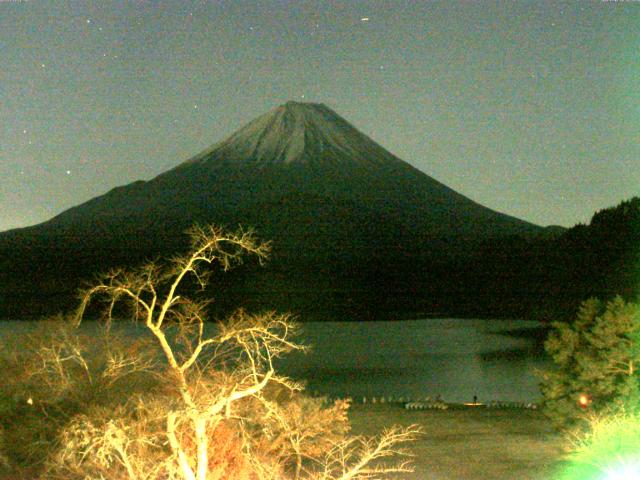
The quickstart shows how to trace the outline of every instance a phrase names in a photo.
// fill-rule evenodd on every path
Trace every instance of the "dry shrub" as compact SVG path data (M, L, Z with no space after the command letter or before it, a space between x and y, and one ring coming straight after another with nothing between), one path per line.
M307 466L310 470L333 445L345 439L350 430L350 426L347 414L350 403L343 399L330 404L323 398L312 398L301 392L284 390L276 387L280 391L274 398L271 392L265 392L265 398L260 401L254 399L245 406L241 414L250 417L250 412L261 412L260 416L253 413L253 422L246 422L245 431L249 432L255 451L275 460L283 470L293 473Z
M114 479L135 478L172 478L165 475L171 470L166 463L170 453L165 440L163 424L164 406L156 400L141 397L136 400L115 408L97 407L91 408L84 414L75 415L59 435L57 444L48 457L43 478L54 480Z
M328 403L322 398L311 398L299 392L292 392L281 386L275 385L265 390L263 398L248 397L236 405L232 417L213 422L208 434L208 479L255 480L266 478L289 478L304 472L311 472L322 460L323 455L335 445L345 440L350 428L347 416L348 401ZM171 453L166 445L164 421L168 411L177 406L174 395L162 395L159 389L151 396L138 398L137 403L130 402L114 409L99 406L90 409L84 414L76 415L59 436L58 447L49 458L45 478L57 479L82 480L88 476L94 478L181 478L175 467ZM191 423L185 420L186 412L178 428L177 434L181 447L192 460L196 456L197 442ZM208 389L214 390L213 385L228 377L220 372L211 372L211 377ZM219 391L226 387L223 383L216 385ZM152 470L157 477L148 477Z
M4 338L0 355L0 367L3 371L2 388L0 392L0 427L4 432L5 441L0 447L0 453L14 469L42 466L50 453L58 448L59 437L73 419L93 408L104 406L112 413L117 406L125 404L139 392L154 389L161 384L161 377L153 372L154 346L144 339L130 339L102 328L96 328L98 335L89 335L78 330L69 317L57 316L42 321L29 333L21 337L10 335Z
M9 457L4 453L6 448L5 439L4 428L0 425L0 472L10 467Z
M225 422L220 422L211 433L209 440L209 474L212 479L245 480L250 480L255 479L248 456L244 449L244 442L237 428Z

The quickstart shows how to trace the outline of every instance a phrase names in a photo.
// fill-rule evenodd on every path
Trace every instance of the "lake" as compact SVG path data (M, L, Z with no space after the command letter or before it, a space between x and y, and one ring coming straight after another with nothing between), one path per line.
M370 397L391 396L417 399L437 395L450 402L469 402L476 395L479 401L499 400L525 402L535 402L541 398L534 370L548 368L550 364L541 351L539 343L523 334L540 330L541 323L529 321L462 319L429 319L408 321L355 323L351 322L309 323L303 326L303 343L312 346L312 351L305 355L295 354L282 363L282 372L308 381L308 390L336 396Z
M549 363L540 350L539 343L526 334L541 329L538 322L516 320L442 319L385 322L311 322L302 324L302 342L313 347L310 353L290 355L279 363L279 371L295 378L307 380L307 391L333 396L350 396L357 400L374 397L388 396L417 399L439 395L447 402L471 402L475 394L481 402L495 400L525 402L539 402L540 396L535 370L547 368ZM33 322L0 322L0 334L11 324L13 329L30 330Z

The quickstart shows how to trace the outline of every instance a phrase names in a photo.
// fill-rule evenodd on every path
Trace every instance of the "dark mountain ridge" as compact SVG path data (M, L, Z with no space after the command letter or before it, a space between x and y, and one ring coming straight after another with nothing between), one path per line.
M474 286L465 284L465 259L474 246L488 239L515 236L531 237L543 234L543 228L481 206L397 158L324 105L288 102L249 123L224 140L148 182L139 181L113 190L62 213L43 224L0 234L0 292L5 310L13 295L24 299L18 311L29 309L29 296L67 298L80 279L116 265L131 265L149 258L165 257L187 246L182 232L194 223L212 223L233 227L239 224L256 227L260 237L274 242L273 260L266 270L247 268L233 275L237 288L229 290L227 298L244 303L289 309L287 302L300 306L299 312L337 310L348 304L355 317L363 310L377 312L382 304L385 311L451 309L462 290L471 299ZM450 270L454 258L457 270ZM16 277L25 281L16 286Z
M235 216L232 210L261 202L272 202L286 193L300 193L325 197L341 201L353 201L398 218L408 228L417 232L436 234L440 236L524 234L538 233L539 227L513 217L487 209L458 193L399 159L352 126L348 122L324 105L289 102L259 117L237 131L228 138L148 182L138 182L111 190L106 194L62 213L44 224L51 226L77 225L83 222L88 224L97 220L121 222L124 217L142 221L161 212L191 220L207 221L211 215Z

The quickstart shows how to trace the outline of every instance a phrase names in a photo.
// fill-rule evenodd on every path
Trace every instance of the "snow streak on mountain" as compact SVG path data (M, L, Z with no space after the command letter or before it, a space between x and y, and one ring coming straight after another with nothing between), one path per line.
M303 163L318 163L329 162L337 167L342 163L354 163L364 165L386 163L398 163L398 159L355 128L332 110L322 104L300 103L291 101L255 119L223 141L206 150L192 159L188 163L227 161L249 162L259 165Z

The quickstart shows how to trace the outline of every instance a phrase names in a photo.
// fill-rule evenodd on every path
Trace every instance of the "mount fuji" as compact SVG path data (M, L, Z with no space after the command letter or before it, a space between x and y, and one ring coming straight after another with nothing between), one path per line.
M193 224L213 223L233 228L239 225L254 227L261 238L273 241L273 259L264 271L248 266L229 276L225 299L230 302L289 309L302 313L322 311L349 311L357 318L363 310L383 311L450 309L444 295L474 294L465 282L468 254L479 242L513 236L528 237L540 234L543 228L480 205L396 157L323 104L288 102L253 120L222 141L151 180L121 186L70 209L41 224L0 234L0 316L39 311L38 304L67 306L79 280L116 265L133 265L146 259L168 256L186 247L183 231Z

